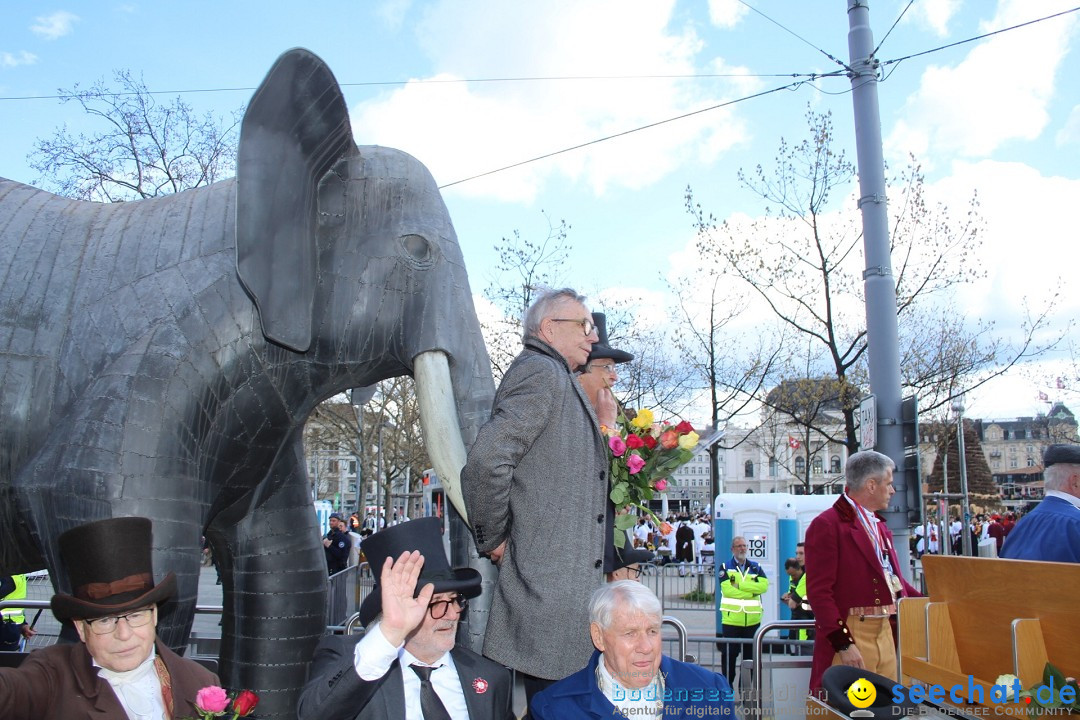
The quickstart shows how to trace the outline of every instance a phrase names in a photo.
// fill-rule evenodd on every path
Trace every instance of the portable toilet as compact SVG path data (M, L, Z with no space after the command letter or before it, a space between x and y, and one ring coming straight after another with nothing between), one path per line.
M758 562L769 581L769 588L763 597L763 623L774 621L779 617L780 597L787 589L787 579L783 571L783 544L795 531L795 507L791 495L784 493L760 494L731 493L717 495L714 503L715 571L717 575L716 612L716 626L719 633L721 623L719 582L720 567L731 555L730 549L733 538L739 536L746 538L748 545L748 559ZM795 541L790 541L793 550Z
M324 536L329 530L329 517L333 510L333 506L331 502L326 500L318 500L314 502L314 509L316 514L321 536Z

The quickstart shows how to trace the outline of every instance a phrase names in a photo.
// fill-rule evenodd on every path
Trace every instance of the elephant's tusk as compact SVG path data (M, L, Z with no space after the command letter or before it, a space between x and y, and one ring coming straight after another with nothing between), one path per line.
M442 351L427 351L414 358L414 375L420 410L420 416L428 453L447 496L463 519L468 522L460 484L460 473L466 461L466 451L459 424L447 356Z

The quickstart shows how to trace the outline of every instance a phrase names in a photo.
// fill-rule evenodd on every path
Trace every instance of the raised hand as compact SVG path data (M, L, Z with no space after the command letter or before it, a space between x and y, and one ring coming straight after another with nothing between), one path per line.
M396 561L388 557L382 569L379 582L382 606L382 618L380 628L384 636L392 645L401 646L410 633L422 624L434 591L434 585L430 583L423 586L417 597L413 596L424 560L419 551L404 552Z

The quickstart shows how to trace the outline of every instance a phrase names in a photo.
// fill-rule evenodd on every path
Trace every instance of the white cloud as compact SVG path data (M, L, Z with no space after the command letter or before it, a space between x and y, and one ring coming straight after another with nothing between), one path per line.
M30 65L36 63L37 56L26 51L19 51L18 53L0 52L0 67L8 68L23 65Z
M1080 105L1074 106L1064 124L1055 137L1055 142L1058 147L1080 144Z
M908 18L926 27L940 37L946 37L948 33L948 24L960 9L961 4L960 0L922 0L913 5L905 17L905 22Z
M71 33L75 22L79 20L79 16L67 11L58 11L48 15L35 17L35 23L30 27L31 31L47 40L55 40Z
M708 6L709 10L709 17L712 24L720 28L732 28L736 26L743 17L747 14L749 10L746 5L736 0L709 0Z
M959 157L976 159L988 156L1003 144L1012 140L1031 140L1039 136L1049 121L1048 105L1055 92L1055 76L1068 51L1077 20L1075 16L1068 16L995 36L975 46L960 63L950 67L931 66L924 72L919 90L909 98L886 145L897 158L912 150L922 159ZM982 25L981 31L1004 28L1032 18L1032 5L1021 0L1002 0L995 17ZM1039 5L1039 12L1049 14L1062 2Z
M412 5L412 0L386 0L380 4L377 13L390 28L395 29L400 28L408 11Z
M438 79L525 78L578 78L507 83L493 82L444 83L412 82L404 88L352 108L357 141L393 145L416 155L442 184L621 133L724 101L750 79L718 80L703 92L700 80L690 83L669 76L693 74L702 43L691 28L669 29L674 7L672 0L606 0L584 3L567 0L525 4L485 1L466 4L444 0L426 8L417 28L420 44L429 54ZM461 186L460 192L508 201L530 201L547 182L581 183L600 196L614 187L639 188L651 185L685 161L713 157L740 140L745 131L731 110L718 110L562 154Z

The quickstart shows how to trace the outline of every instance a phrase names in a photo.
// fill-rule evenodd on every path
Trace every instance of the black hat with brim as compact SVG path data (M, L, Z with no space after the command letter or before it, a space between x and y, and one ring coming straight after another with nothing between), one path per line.
M430 517L405 522L376 532L362 542L361 548L368 562L376 584L359 608L359 620L366 628L381 612L381 593L379 581L386 558L397 558L403 553L418 550L425 559L414 592L414 598L427 583L434 584L434 593L457 592L469 598L477 597L481 591L482 575L474 568L450 568L442 542L440 518Z
M598 337L598 342L593 344L588 357L588 361L600 359L612 359L614 363L619 364L634 360L634 355L627 352L610 347L606 325L606 315L602 313L591 313Z
M1044 454L1044 468L1049 467L1055 464L1076 464L1080 465L1080 446L1068 444L1053 444L1048 447Z
M621 569L633 564L648 563L654 559L654 553L646 549L633 547L628 539L622 548L616 548L615 555L614 570Z
M847 715L854 717L873 717L881 720L915 714L918 706L909 699L909 694L905 691L903 700L898 703L893 702L893 688L897 683L888 677L846 665L836 665L827 669L822 676L822 686L826 693L825 702L830 706ZM859 708L850 702L847 692L851 685L861 679L865 679L873 685L877 695L869 707Z
M59 593L54 595L50 603L53 614L61 622L73 619L91 620L165 602L176 593L176 576L171 572L157 585L154 581L152 563L152 523L148 518L122 517L97 521L71 529L59 536L59 553L72 588L71 594Z

